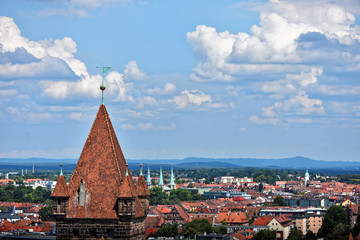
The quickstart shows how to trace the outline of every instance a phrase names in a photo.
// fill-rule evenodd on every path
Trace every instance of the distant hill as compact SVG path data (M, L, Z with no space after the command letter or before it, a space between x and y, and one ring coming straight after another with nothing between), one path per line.
M244 158L207 158L191 157L183 159L143 159L141 160L127 159L130 169L137 169L139 164L142 162L145 166L149 165L153 169L163 167L163 169L169 169L172 165L175 169L208 168L232 168L251 167L266 168L289 169L297 169L301 170L308 169L327 169L333 171L349 171L353 172L360 171L360 162L338 161L333 161L315 160L300 156L288 158L270 159ZM64 163L64 170L73 170L76 165L77 159L57 159L35 158L22 159L20 158L13 159L7 158L0 158L0 169L19 170L27 168L27 169L31 169L34 162L36 169L45 169L54 170L59 169L59 164Z
M205 158L191 157L183 159L159 160L145 160L147 159L139 160L126 160L129 162L133 162L133 163L142 161L144 163L152 165L155 164L175 164L190 165L195 166L196 162L198 165L200 162L202 166L210 166L215 162L219 162L223 164L232 164L231 168L232 167L252 167L267 168L302 169L330 169L353 170L360 170L360 162L340 161L335 161L315 160L308 158L300 156L288 158L270 159L246 158Z

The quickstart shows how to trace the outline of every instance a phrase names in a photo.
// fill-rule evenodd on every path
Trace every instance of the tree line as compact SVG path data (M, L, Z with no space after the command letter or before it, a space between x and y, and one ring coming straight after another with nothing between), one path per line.
M195 234L213 233L213 232L217 234L226 234L228 229L224 226L218 226L214 227L210 224L208 220L204 219L198 220L200 219L196 219L186 224L182 227L182 230L181 235L182 235L186 238L194 238ZM179 227L177 223L172 224L164 226L158 230L154 235L153 233L153 237L172 237L180 235L179 231Z
M19 185L21 186L16 186L12 184L6 184L8 185L0 186L0 201L9 202L20 202L41 203L50 204L51 202L51 191L46 189L42 187L38 187L34 190L31 186Z
M160 205L177 204L181 202L182 201L193 201L204 200L204 198L200 195L194 192L184 189L178 188L180 189L174 189L170 191L170 194L165 193L162 189L161 187L154 187L150 189L149 205Z
M223 176L246 177L252 178L256 182L265 182L269 184L273 184L277 181L286 181L297 180L301 177L304 177L305 172L303 171L276 169L247 168L206 168L202 169L181 169L175 170L175 175L179 180L187 178L197 181L195 180L205 179L205 183L209 183L213 182L215 178ZM314 174L310 174L312 179L316 176Z

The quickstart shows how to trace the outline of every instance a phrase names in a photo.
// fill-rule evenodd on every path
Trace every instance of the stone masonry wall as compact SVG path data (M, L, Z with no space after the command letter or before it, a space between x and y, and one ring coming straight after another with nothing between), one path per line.
M83 219L65 219L62 221L57 221L56 225L57 239L65 240L76 239L97 239L101 238L106 239L112 239L141 240L145 239L145 218L132 219L128 218L129 219L111 220Z

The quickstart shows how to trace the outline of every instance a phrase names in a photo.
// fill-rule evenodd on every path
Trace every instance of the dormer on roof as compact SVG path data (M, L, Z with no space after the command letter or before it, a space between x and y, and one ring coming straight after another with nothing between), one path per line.
M69 195L69 190L62 172L62 165L61 163L60 168L61 168L59 177L55 187L51 195L53 199L53 214L55 217L62 218L66 216L68 203Z
M65 179L63 175L60 175L58 179L54 189L51 195L51 197L69 197L69 194L68 187L66 183Z
M138 195L133 191L132 191L130 182L128 173L128 169L126 169L126 174L124 179L121 185L121 186L118 198L134 198Z
M136 184L136 188L138 196L140 200L142 208L145 214L147 214L149 211L149 202L148 198L150 195L150 193L144 177L142 174L142 163L140 166L140 175Z
M146 197L146 198L150 196L150 193L145 180L144 176L142 174L142 164L139 166L141 167L140 171L140 175L136 184L137 193L139 197Z
M117 213L119 217L126 216L131 216L135 218L145 217L146 216L143 210L143 208L135 190L135 189L129 176L128 169L126 169L126 172L125 177L122 183L120 191L117 202Z

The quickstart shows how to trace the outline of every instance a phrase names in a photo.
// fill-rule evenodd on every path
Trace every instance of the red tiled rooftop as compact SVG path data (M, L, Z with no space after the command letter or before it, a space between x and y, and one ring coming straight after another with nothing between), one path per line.
M115 207L125 175L126 167L126 162L120 146L107 111L105 105L101 105L94 121L71 179L68 186L69 194L69 202L67 210L67 218L90 218L113 219L117 219L117 216ZM135 201L137 216L145 214L139 214L142 210L137 195L135 185L129 171L129 186L131 191L135 195ZM85 183L86 193L86 197L85 206L78 206L78 192L81 182Z
M66 185L65 177L64 179L63 175L60 175L58 179L57 183L51 195L53 197L69 197L69 193L67 183Z
M270 216L261 216L263 217L259 217L250 225L255 226L267 226L268 224L274 217Z
M142 174L140 177L139 175L138 181L136 183L136 187L137 193L139 197L149 197L150 195L149 189L148 188L146 184L146 182Z

